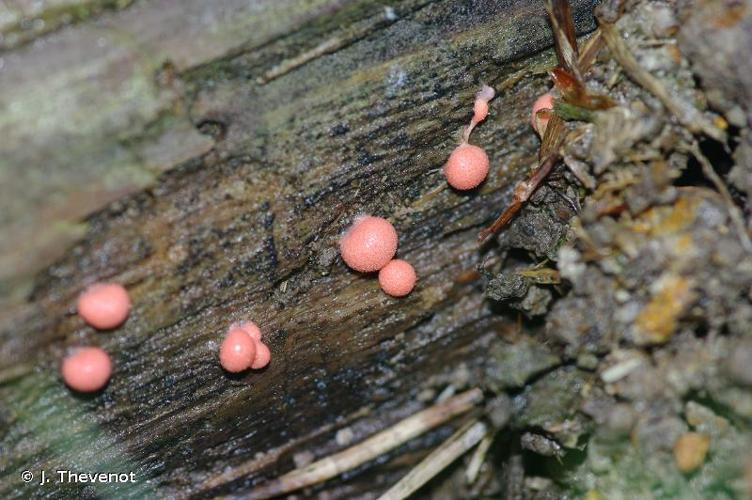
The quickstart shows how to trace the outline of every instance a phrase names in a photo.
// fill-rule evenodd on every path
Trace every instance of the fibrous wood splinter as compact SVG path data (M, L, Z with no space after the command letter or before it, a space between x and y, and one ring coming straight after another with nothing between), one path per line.
M443 169L447 181L454 189L465 190L476 188L487 177L489 169L489 162L488 157L482 148L468 143L470 134L476 125L487 117L489 109L488 103L495 95L494 89L485 85L477 94L474 104L474 114L469 126L465 129L462 142L451 154Z
M83 347L76 350L64 359L61 367L61 371L64 381L70 388L80 392L93 392L102 389L109 381L112 371L112 364L109 355L102 349L98 347Z
M379 271L379 283L383 291L389 295L396 297L403 297L409 294L414 287L417 279L415 271L412 265L406 261L399 259L394 259Z
M88 324L98 329L112 329L123 323L128 316L131 306L130 298L126 290L122 285L115 283L97 283L88 287L79 297L77 303L77 312Z
M372 272L380 270L393 258L397 250L398 238L397 232L390 222L380 217L370 216L363 216L356 219L340 241L340 252L343 259L350 268L362 272Z

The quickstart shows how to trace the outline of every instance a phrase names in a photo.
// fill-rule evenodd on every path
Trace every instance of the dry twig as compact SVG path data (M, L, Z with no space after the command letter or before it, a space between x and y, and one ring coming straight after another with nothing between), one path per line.
M401 500L406 498L442 471L449 465L473 447L487 435L488 430L485 424L477 420L469 423L453 435L415 467L397 483L380 497L379 500Z
M280 477L266 483L251 491L247 498L254 499L263 499L280 495L322 482L355 468L393 449L460 414L467 412L483 399L482 390L475 388L460 394L409 417L364 441L340 452L317 461L303 468L294 470Z
M568 0L548 0L546 4L554 35L559 65L564 71L557 73L562 76L571 75L578 90L585 93L582 97L589 97L581 79L593 63L604 43L601 33L597 32L590 38L579 56ZM525 203L561 158L560 150L566 138L564 122L557 114L552 114L546 127L540 150L538 163L526 180L519 183L513 193L513 201L493 223L479 233L479 240L482 244L486 239L506 225ZM608 101L597 96L594 102L605 105Z
M482 466L485 461L487 453L493 443L494 437L494 433L488 433L479 444L467 467L466 474L466 480L468 484L472 484L476 481Z

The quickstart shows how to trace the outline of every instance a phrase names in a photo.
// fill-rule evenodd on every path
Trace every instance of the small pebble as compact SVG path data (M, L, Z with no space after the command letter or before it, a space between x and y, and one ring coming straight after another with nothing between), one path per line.
M412 265L403 260L395 259L388 263L385 267L380 270L378 278L382 290L389 295L396 297L402 297L408 295L414 288L417 279L415 271Z
M128 316L131 306L130 298L126 290L122 285L115 283L97 283L90 286L79 296L77 304L77 313L90 325L100 330L112 329L122 324Z
M112 364L109 355L102 349L98 347L83 347L76 350L64 359L61 369L62 375L65 382L69 387L77 391L84 392L93 392L102 389L109 381L112 371Z
M680 436L674 445L673 451L676 464L680 471L687 473L694 471L703 464L710 444L710 438L708 435L694 432L687 432Z

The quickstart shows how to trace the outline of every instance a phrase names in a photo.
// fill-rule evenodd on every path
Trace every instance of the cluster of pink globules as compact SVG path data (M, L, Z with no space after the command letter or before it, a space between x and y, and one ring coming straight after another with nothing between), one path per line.
M91 326L100 330L109 330L120 326L126 319L130 311L131 303L127 290L121 285L116 283L97 283L88 287L79 297L77 303L77 313ZM249 368L260 369L269 364L271 356L269 348L261 339L261 331L255 323L249 321L231 326L221 346L219 356L222 367L231 372L240 372ZM106 386L112 374L112 360L103 348L92 346L74 348L64 359L61 366L61 373L64 381L71 389L81 392L92 392L100 390Z
M251 369L261 369L269 364L271 357L270 349L261 339L261 329L250 320L236 325L231 325L221 345L219 353L220 363L225 370L236 373Z
M378 280L383 291L389 295L396 297L402 297L408 295L414 287L418 278L412 265L402 259L394 259L398 244L398 236L396 230L390 222L380 217L370 216L363 216L356 219L340 240L340 253L345 263L354 270L365 273L379 271Z
M131 303L128 293L122 285L115 283L97 283L88 287L79 297L77 303L77 312L89 325L100 330L109 330L120 326L126 319L130 311ZM74 390L82 392L90 392L97 391L106 386L112 373L112 363L110 357L106 351L99 347L86 346L74 349L63 361L61 368L62 377L67 385Z

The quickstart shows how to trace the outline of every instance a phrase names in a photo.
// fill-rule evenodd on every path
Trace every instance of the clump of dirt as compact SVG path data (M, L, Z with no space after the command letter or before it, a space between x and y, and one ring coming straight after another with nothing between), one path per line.
M617 106L577 114L588 121L568 120L562 163L497 239L498 266L488 272L486 296L521 313L537 333L493 348L485 374L488 389L511 397L513 412L507 431L495 448L501 472L492 487L497 493L507 491L514 481L519 498L553 498L566 493L596 498L742 498L752 495L752 257L747 218L752 191L752 58L752 1L639 1L603 3L597 10L602 25L612 26L621 46L608 41L585 78L589 91L610 97ZM630 66L624 51L638 64ZM595 181L589 189L581 179Z

